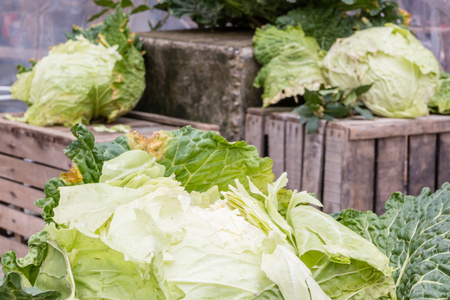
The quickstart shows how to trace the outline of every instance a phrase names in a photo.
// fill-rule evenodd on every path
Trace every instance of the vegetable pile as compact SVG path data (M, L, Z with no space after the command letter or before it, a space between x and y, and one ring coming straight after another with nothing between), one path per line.
M437 299L449 291L448 249L450 185L446 184L434 196L428 191L416 199L397 194L388 202L387 213L380 217L366 213L346 211L331 217L308 204L321 205L319 201L309 194L285 189L287 178L285 173L274 182L271 159L259 157L256 148L243 142L230 143L214 132L205 132L187 127L178 130L157 132L149 139L134 132L124 135L109 143L96 144L92 135L83 124L78 124L71 129L77 139L64 151L73 161L72 170L48 181L45 187L46 198L37 201L35 205L42 207L47 226L28 240L30 251L26 257L18 259L13 251L2 256L2 266L6 277L0 280L0 298L5 299L172 299L430 299ZM439 289L430 292L430 285L439 285Z
M12 97L24 101L30 106L23 117L15 118L9 116L9 118L39 126L54 125L62 125L70 127L80 122L86 124L93 120L111 122L134 108L141 97L145 87L145 68L141 50L141 46L136 36L132 34L127 26L128 16L118 7L115 13L108 15L103 24L93 26L85 30L75 27L72 33L67 35L68 42L53 47L48 55L28 69L21 67L15 83L11 88Z

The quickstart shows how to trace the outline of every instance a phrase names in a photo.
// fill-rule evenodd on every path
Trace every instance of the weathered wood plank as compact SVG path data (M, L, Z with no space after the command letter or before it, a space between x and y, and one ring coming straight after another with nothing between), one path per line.
M28 246L22 243L17 242L9 238L0 235L0 257L4 255L7 252L12 250L16 252L18 258L19 257L23 257L27 254L29 249Z
M418 196L424 187L428 187L432 190L435 191L436 157L436 148L437 138L435 134L427 134L423 135L410 136L409 143L408 190L408 194Z
M439 152L437 167L438 165L437 176L438 176L437 181L437 187L435 188L440 188L444 182L450 182L450 133L444 133L439 135L439 140L438 144L439 148L438 154Z
M342 192L341 189L343 177L342 178L343 170L343 158L345 150L344 144L348 137L348 132L346 129L329 127L326 128L325 150L324 173L323 196L323 212L329 213L341 210L341 196Z
M286 128L285 149L285 169L287 173L289 182L288 180L287 188L294 190L295 189L300 191L301 189L302 176L303 154L303 141L304 137L303 132L303 126L301 125L299 120L292 120L286 121L285 128Z
M343 165L341 203L341 209L353 208L353 209L362 211L373 210L374 204L374 193L375 189L374 185L375 173L375 140L362 140L358 141L348 141L345 147L345 152L343 158Z
M58 177L63 170L25 161L17 158L0 154L0 175L3 177L11 180L28 184L37 188L43 189L46 182L50 179L54 177Z
M173 126L182 127L190 125L195 128L206 131L213 131L220 132L220 128L219 125L187 120L150 113L144 112L135 111L131 111L125 116L129 118L142 120L149 121L164 125L169 125Z
M9 207L5 205L0 205L0 228L8 230L28 238L29 237L43 228L45 224L45 221L35 216L29 215L25 213Z
M20 184L6 179L0 178L0 201L11 204L15 206L27 209L41 215L42 209L34 206L34 201L35 201L45 196L42 190L37 189Z
M267 155L265 147L265 137L264 120L264 116L253 114L248 113L246 116L245 140L248 144L253 145L257 148L259 155L262 157Z
M323 168L324 160L325 144L326 121L321 120L317 132L307 135L305 130L303 163L302 178L302 189L317 194L318 199L322 199Z
M265 121L265 131L268 137L268 155L273 161L273 173L277 179L285 170L285 121L277 120L271 118Z
M381 118L377 118L373 121L369 120L357 120L350 118L349 119L337 120L328 124L333 128L348 128L350 132L349 135L349 140L373 139L393 137L401 135L417 135L450 132L450 116L442 115L431 115L414 119L403 119Z
M70 141L65 139L46 137L38 134L34 135L21 127L13 128L4 127L0 126L1 143L0 144L0 153L2 153L25 158L45 164L50 164L59 168L68 170L71 166L71 160L64 154L63 149L65 149Z
M385 204L392 193L396 191L405 192L406 187L405 168L406 167L405 163L407 159L407 137L394 137L392 138L379 139L377 143L377 161L376 188L375 211L377 214L381 214L385 212Z

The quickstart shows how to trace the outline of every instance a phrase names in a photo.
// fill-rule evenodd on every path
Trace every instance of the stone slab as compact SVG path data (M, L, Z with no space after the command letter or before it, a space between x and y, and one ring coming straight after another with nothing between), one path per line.
M180 31L160 31L144 33L139 33L145 51L146 77L147 87L141 100L135 110L160 114L219 125L221 133L224 137L230 140L240 140L244 138L245 128L245 116L247 107L261 106L261 90L253 88L253 81L260 67L253 57L252 39L253 31L228 31L218 32L206 30L182 30Z

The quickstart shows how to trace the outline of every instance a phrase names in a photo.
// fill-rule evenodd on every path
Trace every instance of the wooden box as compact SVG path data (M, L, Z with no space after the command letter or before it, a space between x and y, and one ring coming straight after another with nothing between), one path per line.
M413 119L401 119L379 118L373 121L354 118L333 121L329 123L321 122L317 132L310 135L305 134L305 127L300 125L299 115L288 112L280 112L281 108L271 109L250 108L247 113L246 136L247 142L256 146L262 155L267 155L274 160L274 172L277 177L286 170L289 180L288 187L292 189L305 190L316 193L324 205L324 211L328 213L347 208L353 208L359 210L372 210L379 214L384 213L384 204L393 192L398 191L412 195L418 195L424 186L434 190L450 179L450 116L434 115Z
M34 201L44 196L43 189L46 182L53 177L58 177L61 172L65 172L71 168L71 160L64 155L63 151L74 138L69 128L59 127L39 127L27 124L9 121L3 118L3 114L0 114L0 256L10 250L15 250L21 258L27 253L28 248L24 243L30 236L43 228L44 222L40 216L42 210L33 205ZM140 133L147 136L158 130L172 130L187 125L200 129L218 131L218 126L157 115L132 111L125 117L120 118L110 125L121 124L130 125L132 130L136 130ZM124 133L102 133L93 131L92 126L88 126L93 133L97 142L109 142Z

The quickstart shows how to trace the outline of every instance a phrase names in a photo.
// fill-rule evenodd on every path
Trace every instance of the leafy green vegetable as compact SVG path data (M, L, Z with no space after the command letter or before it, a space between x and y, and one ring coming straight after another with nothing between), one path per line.
M21 272L31 285L41 288L47 288L51 285L66 296L70 292L78 298L139 299L219 299L225 295L229 299L296 299L292 296L308 290L312 297L304 299L329 299L314 280L306 266L282 244L278 244L277 236L266 235L262 230L252 225L218 198L218 193L187 192L174 177L163 177L165 168L157 163L154 157L141 150L130 150L104 163L99 183L60 187L60 205L54 209L54 220L60 226L49 225L38 235L43 246L32 253L39 254L38 259L30 254L28 259L17 259L12 251L4 256L4 270ZM290 268L290 275L283 274L278 266L271 266L272 259L282 259ZM199 198L210 198L205 208L197 205ZM47 265L52 265L51 272L41 272ZM279 290L270 278L280 283ZM64 286L74 286L69 291ZM286 277L294 282L285 282Z
M14 118L10 115L8 118L40 126L60 124L66 126L72 126L79 122L87 124L93 119L104 120L111 122L133 108L139 101L145 87L145 69L138 40L127 28L128 16L119 8L115 13L108 15L103 24L84 30L75 27L67 42L53 47L48 55L42 59L29 71L18 74L17 80L11 88L12 96L27 103L30 107L21 118Z
M114 141L107 143L101 143L95 144L95 138L85 125L81 124L77 124L71 130L72 134L78 139L70 143L71 144L65 149L65 153L73 162L72 169L68 172L61 174L59 178L53 178L46 183L44 188L45 198L37 200L34 204L38 207L43 208L42 216L46 222L51 222L54 215L53 210L59 203L60 198L59 187L87 183L98 182L102 173L103 163L129 150L128 139L126 136L117 137Z
M320 50L315 39L305 35L301 27L293 27L289 26L286 30L280 30L275 27L270 26L262 29L257 29L254 38L255 57L257 61L264 65L253 82L256 87L264 87L263 102L264 107L274 104L285 98L299 95L303 95L306 89L313 90L318 90L325 81L320 66L321 57Z
M332 299L377 299L382 296L395 300L395 286L391 276L392 270L388 265L390 260L374 246L349 229L335 221L332 217L306 204L320 204L318 200L304 192L300 193L294 192L290 201L285 220L274 208L277 204L277 191L287 184L286 174L284 174L274 183L269 185L267 196L258 191L256 187L249 185L253 194L258 194L264 198L263 202L252 197L239 183L236 188L231 187L229 192L223 192L229 206L238 209L248 222L262 229L268 236L277 237L278 244L283 245L293 253L297 255L301 260L311 271L311 275L327 295ZM276 281L284 295L283 285ZM295 295L295 288L291 292Z
M306 35L316 39L321 49L328 51L338 38L342 38L347 37L353 34L355 30L362 30L370 27L381 26L386 23L403 24L407 24L408 20L402 16L401 12L398 8L398 4L394 2L381 0L375 1L364 1L313 1L303 7L299 7L290 11L285 15L278 17L275 23L278 27L284 29L288 26L294 26L301 25ZM352 14L346 14L345 12L354 10L359 9L358 13Z
M367 92L371 87L371 85L362 86L354 89L347 93L343 90L338 88L326 88L322 85L319 91L312 91L306 90L304 95L305 103L292 110L300 115L302 124L306 124L306 132L309 134L315 132L319 126L319 119L330 121L336 118L344 118L350 116L354 110L368 119L373 119L372 113L368 110L362 107L362 103L356 98Z
M427 103L439 88L439 63L431 52L427 49L407 30L391 24L387 24L383 27L376 27L363 30L356 33L350 37L337 41L330 50L323 60L326 75L331 85L346 89L352 89L362 85L373 84L372 88L360 98L363 102L373 113L381 116L411 118L428 114Z
M188 127L177 130L156 132L153 137L146 139L138 135L128 134L130 149L141 149L151 153L156 157L156 161L166 167L166 176L174 174L177 180L189 191L204 192L217 184L219 191L228 190L228 185L234 183L235 178L244 183L248 175L259 188L265 190L267 183L273 181L272 164L271 158L260 158L257 149L243 141L231 143L221 136L214 132L206 132Z
M346 210L336 216L340 222L373 243L384 253L389 257L390 264L394 269L393 277L395 281L398 299L446 299L450 293L449 251L450 247L450 184L446 183L433 194L428 187L424 189L419 197L406 196L397 192L392 195L386 204L386 213L378 217L373 212L359 212L352 210Z
M440 88L438 92L433 96L428 104L428 109L429 107L430 112L434 113L445 114L450 114L450 75L444 72L440 72Z
M34 287L24 287L22 281L21 273L13 272L8 273L4 279L0 278L0 299L8 299L15 300L13 299L28 300L57 300L61 299L61 294L56 291L47 291L43 292L38 289Z

